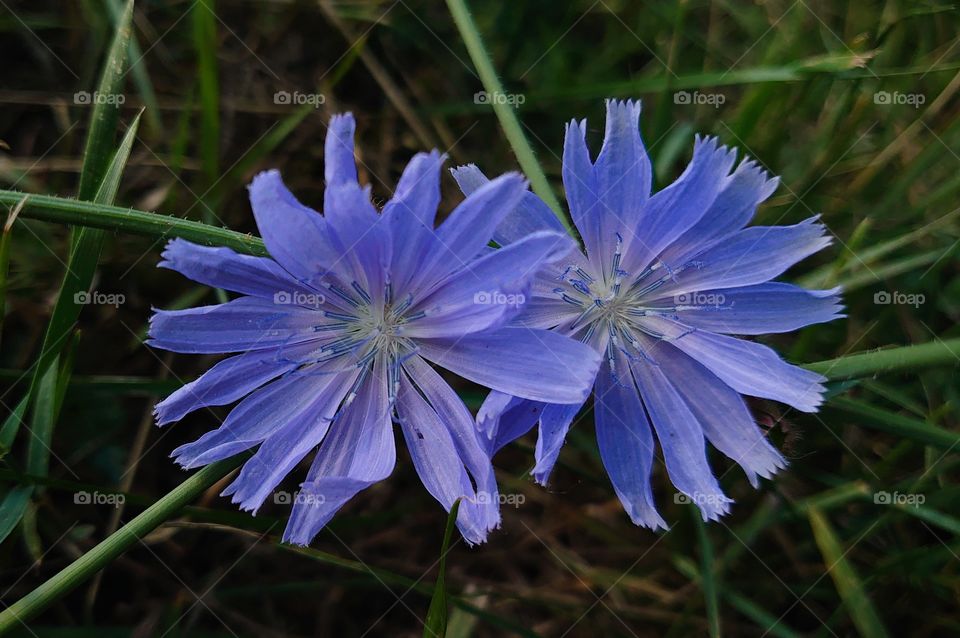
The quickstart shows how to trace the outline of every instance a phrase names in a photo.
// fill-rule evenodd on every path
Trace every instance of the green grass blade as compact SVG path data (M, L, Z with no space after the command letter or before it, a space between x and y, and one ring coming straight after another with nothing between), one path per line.
M846 557L849 550L843 548L831 525L824 515L817 508L812 508L807 512L816 543L823 557L825 566L837 589L854 624L861 635L873 638L882 638L888 634L868 595L864 589L858 575Z
M930 424L924 421L894 413L857 400L844 397L835 397L830 401L829 405L864 418L855 423L860 426L878 430L920 443L942 449L949 450L953 449L960 450L960 434Z
M190 11L193 30L193 39L197 57L197 70L199 78L199 96L201 113L199 141L199 151L204 182L201 192L206 193L219 177L219 155L220 133L216 19L214 11L214 0L199 0L193 4ZM207 196L201 196L201 218L208 223L212 223L215 218L212 199Z
M145 117L148 130L151 135L158 135L162 126L159 116L160 111L153 85L144 62L144 56L135 34L131 32L128 45L129 67L129 72L145 107ZM122 0L108 0L107 4L111 18L115 26L122 22L124 7Z
M424 638L442 638L446 635L448 612L447 594L445 581L446 565L446 557L449 551L450 542L456 526L456 522L460 505L459 498L453 505L449 513L443 539L440 556L438 574L426 619L424 630Z
M82 583L138 542L148 533L173 516L197 496L241 464L248 456L243 454L206 466L160 499L154 504L29 594L0 612L0 636L32 618L49 605Z
M120 94L123 85L130 38L133 7L133 0L128 0L118 20L115 35L109 49L97 91L105 99L93 100L92 115L85 148L83 165L78 192L78 198L86 200L91 199L100 185L107 170L114 147L114 140L119 118L119 101L111 98Z
M568 231L573 232L571 227L522 129L513 107L503 101L492 99L491 103L507 138L513 149L521 168L529 180L533 191L545 201ZM464 0L447 0L447 4L473 63L487 93L491 95L503 95L504 91L475 23L466 5Z
M692 508L692 514L694 518L701 557L701 589L704 596L710 637L717 638L721 637L721 629L719 613L719 608L713 546L708 534L705 524L699 514L699 510Z

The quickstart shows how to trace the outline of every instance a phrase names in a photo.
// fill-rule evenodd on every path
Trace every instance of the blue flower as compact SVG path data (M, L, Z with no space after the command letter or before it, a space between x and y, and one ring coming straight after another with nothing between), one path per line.
M463 496L457 523L466 541L479 544L500 521L495 474L468 409L428 361L488 387L545 403L583 402L601 359L592 349L552 331L505 325L521 307L534 273L544 264L571 251L572 240L554 231L535 232L498 251L487 247L495 227L529 194L521 177L510 173L487 183L467 197L438 229L434 229L443 156L436 152L419 154L408 164L393 195L379 214L371 203L370 189L359 186L353 148L354 120L350 114L333 117L326 141L323 216L295 200L275 170L258 174L250 186L251 206L271 259L174 240L166 247L161 264L201 283L241 294L221 305L154 313L149 332L151 346L181 353L236 353L165 399L155 408L159 425L175 421L196 409L239 401L220 428L176 449L172 455L185 469L202 466L260 446L225 492L243 509L256 511L281 480L319 445L309 473L296 496L283 540L307 545L348 499L391 473L396 459L393 424L395 418L425 488L448 510Z
M727 513L731 500L723 494L706 458L706 441L741 465L755 488L758 476L769 477L786 463L757 427L741 394L776 400L803 411L815 411L822 401L823 377L785 362L767 346L732 336L784 332L840 317L839 289L816 291L770 280L830 243L816 217L792 226L746 227L760 203L772 194L779 183L748 159L735 166L735 153L712 138L697 138L691 163L674 183L651 195L652 168L639 133L640 102L607 101L605 140L596 161L592 161L585 141L586 121L571 122L566 129L562 174L570 212L585 246L538 273L531 299L511 325L550 329L590 345L604 358L593 388L596 434L602 460L619 498L634 523L655 529L667 526L654 505L650 482L656 433L672 485L698 506L705 521ZM477 417L491 453L539 423L534 478L545 485L580 405L536 401L492 391ZM507 248L532 233L561 228L544 203L529 199L498 226L494 240ZM465 194L485 187L487 179L472 165L453 170Z

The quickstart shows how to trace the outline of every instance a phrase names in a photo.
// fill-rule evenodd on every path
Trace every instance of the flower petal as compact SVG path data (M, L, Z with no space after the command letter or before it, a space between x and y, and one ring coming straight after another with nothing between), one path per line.
M334 115L330 120L327 131L324 148L324 176L327 190L340 185L358 183L356 163L354 152L355 121L352 113L347 113ZM325 212L327 207L325 199Z
M546 404L516 397L496 391L491 391L479 409L477 416L477 427L481 434L481 439L487 452L491 457L504 446L529 432L538 421Z
M796 263L830 244L830 238L825 234L826 228L814 217L793 226L753 226L735 233L723 242L696 257L695 263L665 283L658 291L658 296L676 295L701 290L734 288L767 282L777 276Z
M655 359L666 377L673 380L673 385L685 400L711 444L740 465L754 488L758 486L758 475L769 479L777 470L786 466L786 461L770 443L756 424L741 395L724 383L708 370L685 354L668 352L666 348L661 348Z
M539 434L535 452L536 464L532 472L533 477L537 483L546 486L548 480L570 427L582 407L582 404L548 404L544 407L540 416Z
M490 459L483 446L473 418L461 399L445 380L421 357L415 356L404 361L404 368L413 382L436 413L450 434L460 459L466 467L476 486L478 501L475 512L480 526L488 530L498 527L500 523L497 480Z
M744 160L738 166L719 194L700 219L661 254L661 258L665 263L676 264L682 263L698 253L745 227L753 217L759 204L773 194L779 183L779 178L769 176L754 160Z
M436 232L437 243L412 285L418 289L429 288L437 281L451 273L462 268L482 252L489 242L495 229L506 215L517 206L525 190L525 181L517 174L505 174L487 183L466 197L440 226Z
M517 327L507 327L455 339L424 339L417 342L424 357L457 374L487 387L520 397L550 403L579 403L585 400L592 386L600 360L599 354L588 346L553 332Z
M603 208L603 220L600 227L604 236L614 234L618 229L635 225L637 218L650 196L652 180L652 167L641 138L639 124L641 101L607 99L606 104L606 124L603 144L594 166L597 184Z
M594 395L594 410L597 441L602 461L617 495L633 523L654 530L668 528L667 524L657 511L651 488L651 479L654 457L654 442L650 424L647 418L636 387L626 365L626 359L618 352L616 366L625 372L622 377L615 377L607 366L603 367L598 375Z
M301 204L284 185L278 171L270 170L258 174L249 186L250 201L260 233L270 254L284 269L301 281L309 281L327 270L325 259L331 253L323 219L319 213Z
M203 407L225 405L241 398L273 379L297 367L298 363L288 358L281 358L276 351L251 351L220 361L198 378L186 384L168 396L154 407L158 426L179 420L188 413Z
M239 505L240 509L256 512L267 497L295 466L313 449L319 444L326 434L341 402L346 396L359 373L355 370L348 373L328 376L324 385L315 387L305 402L306 409L291 415L289 421L278 430L267 437L255 454L245 463L236 479L222 492L223 496L232 495L232 502Z
M573 242L568 236L546 231L536 233L472 261L465 267L438 284L436 289L410 310L414 313L424 311L426 316L410 323L405 329L405 334L414 337L452 337L475 332L501 324L506 316L511 316L520 311L528 296L528 285L543 263L561 257L573 248Z
M623 268L629 272L639 272L646 267L666 248L697 222L709 208L729 180L728 175L735 159L735 151L719 145L717 138L701 138L697 136L692 160L678 179L649 199L634 227L624 237L624 251Z
M222 304L172 311L156 310L150 321L148 346L183 353L221 353L281 347L286 345L317 339L312 327L321 322L322 315L315 311L297 306L280 304L254 297L241 297Z
M355 401L345 408L323 441L297 497L283 537L284 542L307 546L343 505L359 492L389 476L396 463L396 450L386 386L386 376L376 372L367 383L362 384Z
M280 431L288 423L310 407L315 393L329 381L316 376L287 375L251 393L236 406L218 429L209 431L195 441L176 448L171 455L179 465L188 469L198 467L223 459L258 445L272 435Z
M789 332L811 324L827 322L843 316L839 295L841 289L821 290L808 290L786 283L771 282L745 287L687 293L672 298L671 302L685 307L678 314L685 324L711 332L747 335Z
M679 491L688 496L699 509L704 520L714 520L727 513L731 500L724 495L707 461L705 439L700 425L684 399L659 367L647 361L637 360L632 363L631 368L644 405L656 432L665 460L668 473L672 483Z
M554 213L542 199L528 190L523 196L520 203L499 223L491 239L502 246L520 240L532 233L545 230L564 233L565 229ZM449 169L464 195L469 195L490 180L473 164Z
M176 271L196 282L238 293L272 299L279 291L291 294L295 291L308 293L312 290L300 283L272 259L239 254L228 248L201 246L179 238L169 241L164 250L159 267Z
M642 322L649 329L665 336L668 344L680 350L703 365L724 382L740 393L779 401L805 412L816 412L823 399L825 377L785 362L769 347L756 343L732 337L689 328L672 321L657 317L645 317Z
M462 499L457 519L457 525L465 539L472 544L483 543L486 539L488 530L483 523L484 517L478 513L479 500L450 432L444 425L437 413L417 391L408 375L404 373L401 377L396 406L398 418L411 458L425 488L449 511L457 499ZM499 505L498 495L493 501Z

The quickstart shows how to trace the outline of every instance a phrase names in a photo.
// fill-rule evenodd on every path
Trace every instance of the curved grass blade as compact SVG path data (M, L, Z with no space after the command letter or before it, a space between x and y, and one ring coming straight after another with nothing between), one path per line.
M58 362L65 345L69 342L82 306L83 298L92 281L99 257L104 231L85 227L80 229L68 260L67 270L45 334L42 347L26 397L25 409L32 407L26 466L28 473L45 476L49 467L50 447L58 410L69 378L69 365L63 375ZM139 114L127 131L120 146L113 156L95 196L95 202L111 203L118 189L120 176L129 156L140 119ZM10 504L9 519L0 530L0 542L4 541L9 533L25 513L27 504L18 493L15 502ZM7 449L11 446L24 416L15 412L2 431L2 442Z
M567 230L572 233L572 229L523 131L512 106L500 100L492 99L491 103L506 136L513 149L521 168L529 180L533 191L547 203ZM485 89L490 95L503 95L504 91L475 23L466 5L464 0L447 0L447 4Z
M209 488L229 472L236 468L248 457L244 453L235 457L209 465L197 472L150 507L29 594L0 612L0 635L4 634L32 618L42 610L86 580L132 546L136 544L149 532L173 516L201 492Z
M439 561L439 569L424 628L424 638L443 638L446 634L448 614L448 609L445 579L446 565L446 558L453 532L456 527L456 522L461 500L457 499L453 505L449 513L443 539Z
M812 508L807 512L816 543L823 557L825 565L854 624L861 635L873 638L882 638L889 635L883 624L852 565L848 562L846 557L851 548L844 549L826 517L816 508Z

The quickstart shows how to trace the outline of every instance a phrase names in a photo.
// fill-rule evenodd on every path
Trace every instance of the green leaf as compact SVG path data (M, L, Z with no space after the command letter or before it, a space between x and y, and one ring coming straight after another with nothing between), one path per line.
M888 634L879 617L856 572L847 559L848 549L844 549L829 522L818 508L812 508L807 512L816 543L823 557L825 566L836 587L853 622L860 634L871 638L888 636Z
M433 594L427 615L424 630L424 638L442 638L446 635L448 611L447 597L445 580L446 564L446 558L452 536L456 527L456 522L460 505L460 498L453 505L449 513L440 554L438 574Z

